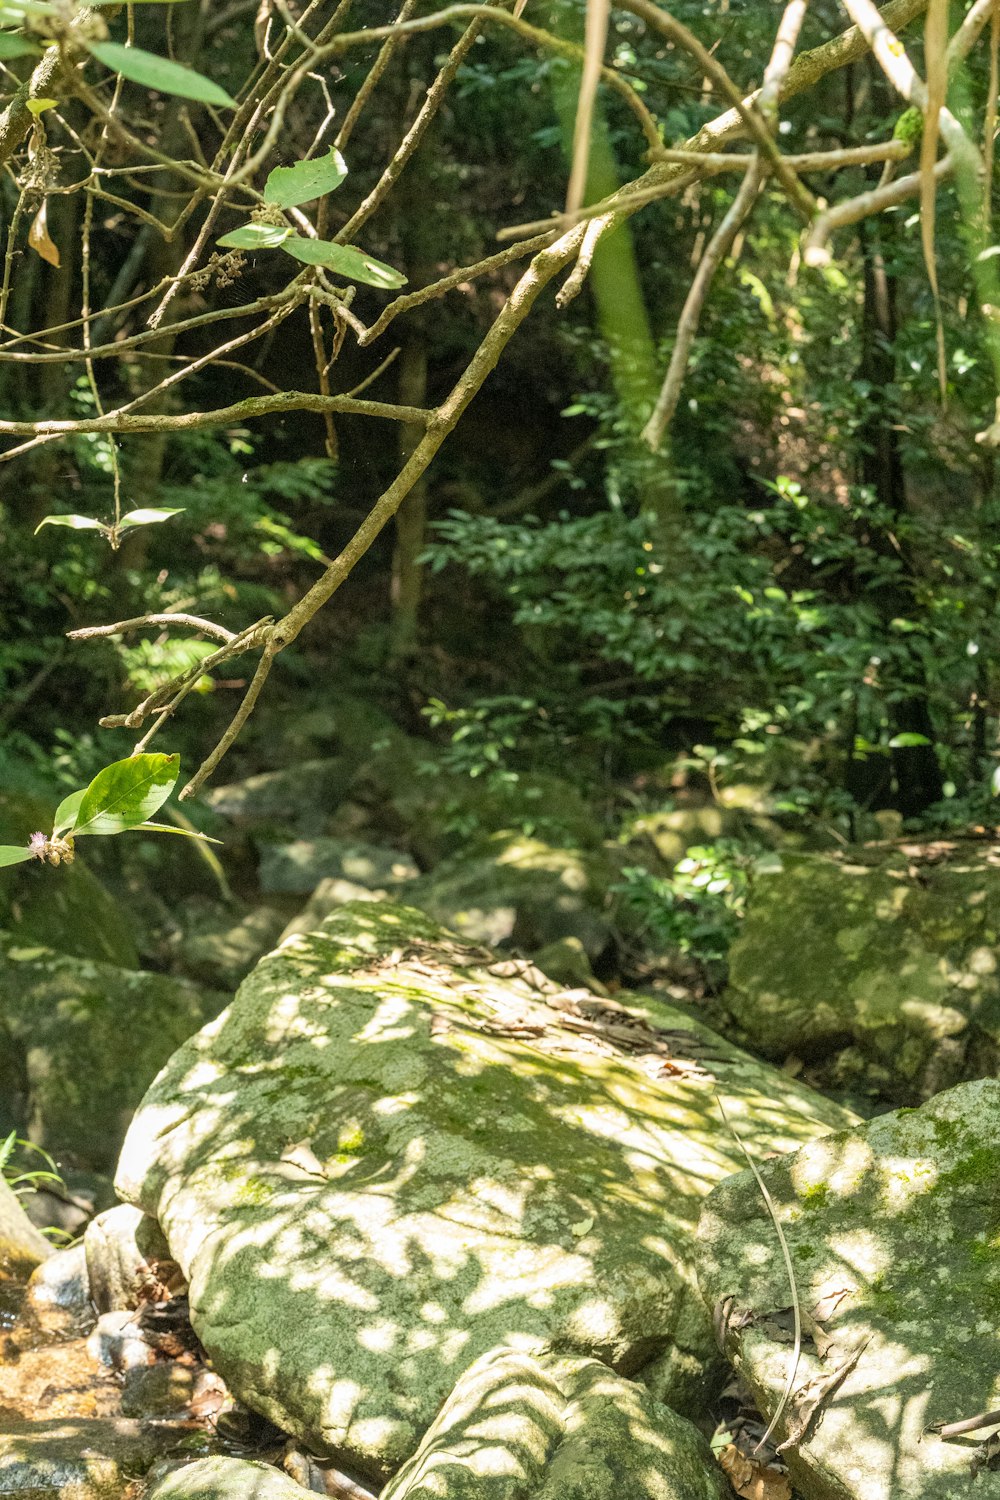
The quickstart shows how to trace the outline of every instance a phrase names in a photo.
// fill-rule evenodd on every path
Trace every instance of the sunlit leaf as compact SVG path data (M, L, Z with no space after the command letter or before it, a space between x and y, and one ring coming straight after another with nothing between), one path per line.
M249 250L275 248L281 245L293 231L284 226L259 223L248 223L219 238L217 244L226 248L245 249Z
M25 861L33 857L32 850L26 846L0 846L0 867L8 866Z
M37 118L48 110L57 107L58 100L48 97L38 97L27 99L26 104L28 111L33 117Z
M140 754L114 763L98 773L86 790L79 807L73 836L96 834L112 835L136 827L147 820L167 799L179 776L180 755Z
M394 289L405 285L407 278L395 269L375 259L356 247L292 234L280 247L303 263L323 266L351 280L387 289Z
M81 803L86 793L86 787L70 794L61 802L56 810L53 827L53 836L60 836L74 829L77 819Z
M348 170L343 157L337 149L332 147L326 156L317 160L301 161L290 167L276 167L268 176L264 190L264 201L280 208L290 208L309 202L334 190L345 180Z
M903 732L892 737L888 742L891 749L906 748L912 748L931 745L932 741L922 734L911 732Z
M212 837L198 830L177 827L151 822L144 822L135 826L137 830L171 834L194 839L206 843L222 846L223 841Z
M210 104L235 108L235 102L228 93L213 81L191 69L139 48L111 42L89 43L89 50L104 65L131 81L161 92Z
M140 526L162 523L177 514L183 513L183 508L139 508L123 516L118 525L118 530L124 530Z
M50 525L66 527L73 529L97 530L107 533L109 528L101 522L89 517L73 514L68 515L52 515L44 517L35 529L35 534L45 526Z

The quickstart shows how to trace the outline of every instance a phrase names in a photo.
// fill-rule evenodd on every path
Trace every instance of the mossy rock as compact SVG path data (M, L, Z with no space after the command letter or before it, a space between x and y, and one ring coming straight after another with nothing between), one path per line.
M350 789L351 800L369 809L370 830L394 841L404 841L425 869L495 833L506 830L538 838L554 846L597 850L605 834L601 818L572 783L546 772L519 773L507 779L461 775L435 766L435 748L427 743L411 739L394 742L358 770Z
M214 1000L186 980L119 968L36 946L28 947L0 934L0 1043L6 1106L18 1127L51 1153L99 1169L113 1166L131 1114L159 1069L177 1047L225 1003L225 996Z
M525 835L500 832L481 842L476 848L450 858L408 888L407 899L468 939L496 946L511 944L529 953L565 939L576 939L591 963L613 945L615 934L609 891L615 880L615 869L602 852L557 847Z
M73 862L55 867L33 860L0 871L0 929L7 929L20 943L44 945L62 952L130 968L138 966L138 957L129 917L87 865L86 856L78 850ZM0 844L26 844L34 831L51 831L56 804L25 795L0 792Z
M691 1240L702 1197L743 1159L718 1113L716 1087L756 1156L789 1149L854 1119L794 1080L748 1057L669 1006L644 1001L649 1026L672 1032L675 1056L712 1059L664 1070L662 1055L580 1041L555 1002L567 992L463 942L413 909L369 901L338 909L314 931L291 938L258 965L227 1010L179 1050L151 1087L130 1128L116 1180L120 1195L158 1220L190 1286L192 1321L215 1366L238 1398L351 1469L385 1479L412 1453L460 1375L485 1352L512 1341L524 1352L594 1358L628 1376L656 1363L662 1400L691 1410L702 1403L718 1362L708 1316L691 1288ZM629 1015L597 997L587 1001L620 1022Z
M894 850L867 850L839 858L816 855L783 856L780 870L756 878L742 932L730 952L730 985L725 997L726 1008L765 1054L811 1058L850 1042L876 1071L890 1096L911 1103L972 1074L996 1070L1000 1050L1000 870L983 851L958 845L949 858L923 860Z
M946 1500L972 1493L980 1500L1000 1500L1000 1474L986 1461L970 1471L978 1437L944 1441L928 1430L1000 1406L1000 1084L992 1078L958 1086L915 1110L901 1109L855 1129L829 1135L778 1161L757 1161L791 1254L799 1305L811 1317L795 1378L795 1394L777 1429L778 1440L792 1439L783 1453L799 1491L810 1500ZM719 1307L726 1348L766 1420L774 1413L788 1382L793 1362L789 1307L791 1295L784 1257L760 1189L748 1170L715 1187L705 1202L698 1233L695 1269L707 1309ZM827 1391L810 1417L810 1402L823 1392Z
M503 1346L487 1354L462 1375L415 1454L383 1492L381 1500L607 1500L614 1495L633 1500L726 1500L732 1493L703 1436L689 1422L650 1397L649 1393L596 1361L534 1356Z

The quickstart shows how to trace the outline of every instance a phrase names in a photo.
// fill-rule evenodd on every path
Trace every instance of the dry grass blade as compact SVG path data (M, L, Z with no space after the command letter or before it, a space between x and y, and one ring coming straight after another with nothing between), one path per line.
M602 70L610 17L610 0L588 0L586 18L584 60L578 97L573 143L573 156L566 205L567 215L577 213L583 204L589 165L590 147L596 93Z
M766 1444L775 1430L790 1400L799 1365L802 1343L802 1326L801 1311L790 1252L773 1200L747 1148L728 1118L720 1096L716 1094L719 1111L726 1126L739 1146L760 1190L780 1243L789 1283L794 1323L794 1343L792 1363L781 1398L765 1432L753 1450L756 1454Z
M947 57L949 0L930 0L924 31L927 98L919 164L921 180L920 201L921 234L923 253L934 304L937 342L938 376L942 403L946 401L947 387L945 340L935 250L936 180L934 171L938 148L940 113L946 101L948 68Z

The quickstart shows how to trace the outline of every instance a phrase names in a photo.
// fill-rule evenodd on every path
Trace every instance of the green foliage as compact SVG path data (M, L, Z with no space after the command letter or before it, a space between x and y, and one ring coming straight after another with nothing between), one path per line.
M89 51L108 68L133 82L157 91L220 107L235 108L237 103L222 87L192 69L137 47L110 42L90 42Z
M708 845L691 847L669 877L658 876L639 866L624 867L620 883L614 889L622 906L638 925L638 934L653 950L681 952L707 962L724 960L745 909L749 875L756 853L735 840L721 839Z
M0 866L9 866L35 858L55 866L73 861L75 840L80 837L97 835L110 836L134 829L169 833L214 842L195 830L170 827L150 822L150 818L168 798L178 779L180 763L179 755L134 754L101 770L86 788L76 790L63 799L56 810L51 836L36 831L26 847L0 846Z
M65 1185L51 1156L39 1146L18 1136L13 1130L0 1144L0 1171L10 1188L20 1195L30 1194L49 1184L60 1191L65 1191Z

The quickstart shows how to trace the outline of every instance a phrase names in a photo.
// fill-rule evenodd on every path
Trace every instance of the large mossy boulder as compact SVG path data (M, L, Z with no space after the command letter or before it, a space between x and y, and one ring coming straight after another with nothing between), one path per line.
M468 948L420 912L384 903L360 903L335 911L316 931L290 938L246 979L232 1005L177 1052L149 1091L130 1128L116 1180L121 1197L158 1219L190 1288L192 1321L217 1370L243 1401L357 1471L385 1478L411 1455L461 1373L500 1344L598 1359L626 1376L655 1368L658 1394L669 1403L699 1405L717 1358L707 1315L694 1289L690 1261L699 1204L710 1187L742 1164L740 1149L718 1116L716 1087L754 1152L787 1151L854 1118L803 1086L729 1046L679 1011L652 1001L642 1014L520 974L525 966Z
M462 854L451 857L409 887L406 898L469 940L495 945L511 944L528 953L565 939L577 939L590 962L600 957L616 940L609 893L617 874L602 852L554 846L528 835L499 832Z
M157 1072L178 1046L220 1008L224 997L213 998L185 980L139 971L127 970L0 937L0 1128L18 1127L52 1154L99 1169L113 1166L132 1112Z
M617 1375L597 1361L529 1355L507 1346L486 1354L462 1375L416 1452L385 1489L380 1500L608 1500L616 1495L631 1500L725 1500L732 1493L703 1436L692 1424L655 1400L640 1386Z
M759 1164L789 1247L807 1334L791 1399L777 1429L793 1478L804 1500L949 1500L968 1494L983 1500L1000 1498L1000 1473L972 1435L946 1441L928 1429L1000 1409L1000 1080L963 1083L916 1110L904 1109L809 1144L792 1156ZM793 1365L789 1282L784 1257L760 1189L748 1170L719 1185L706 1200L698 1235L697 1276L707 1308L716 1308L726 1347L766 1418L774 1414Z
M935 846L929 852L867 849L838 858L822 855L785 856L778 871L757 877L742 932L730 953L730 985L724 1000L730 1012L762 1052L781 1058L792 1052L808 1059L850 1043L884 1092L901 1102L912 1103L963 1078L995 1071L1000 1057L1000 870L986 849L973 845Z
M85 856L78 854L71 864L54 867L33 860L3 869L0 881L0 930L7 930L23 944L39 944L65 953L131 968L138 965L136 945L129 918L95 874L87 866ZM35 831L50 832L56 804L35 797L0 791L0 844L25 845Z

